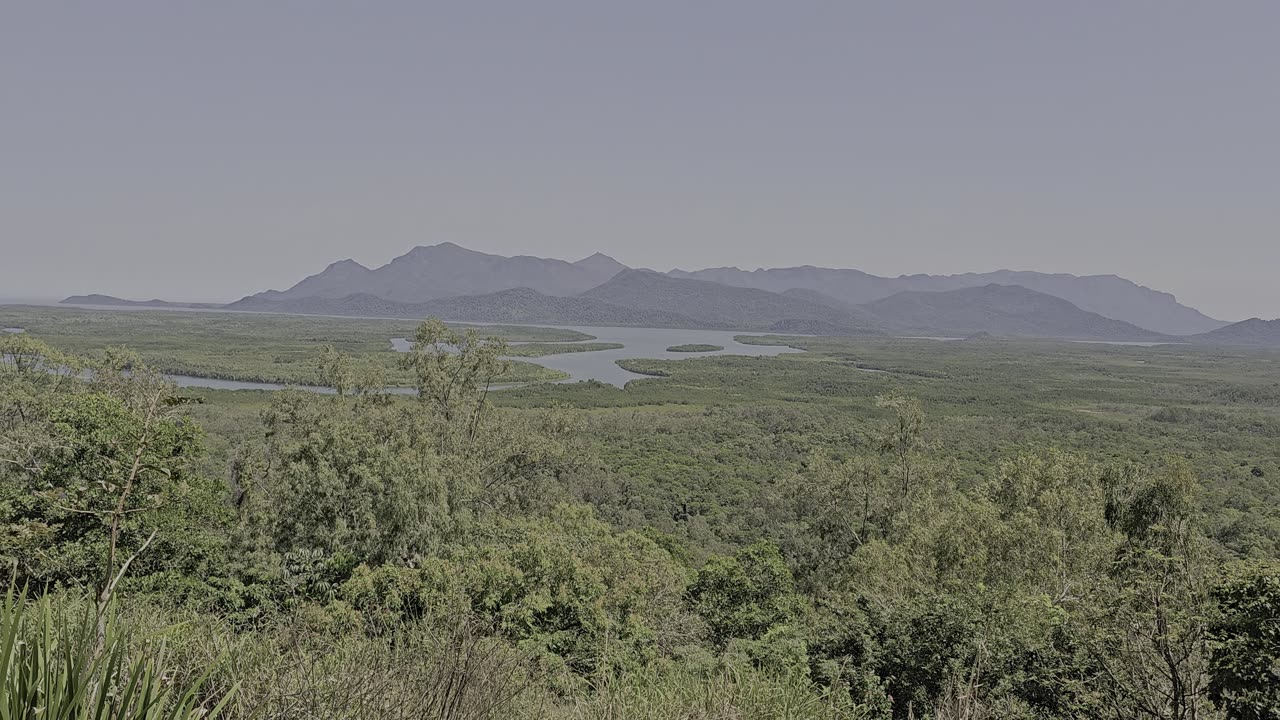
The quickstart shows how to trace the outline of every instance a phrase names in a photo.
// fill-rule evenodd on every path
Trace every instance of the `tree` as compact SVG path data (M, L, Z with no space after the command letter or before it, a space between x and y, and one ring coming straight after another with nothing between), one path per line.
M1110 712L1119 718L1159 718L1173 720L1195 720L1208 712L1208 651L1206 629L1208 600L1204 574L1206 560L1204 544L1195 524L1194 478L1185 467L1175 466L1156 473L1145 473L1132 465L1110 470L1104 478L1107 494L1105 513L1108 524L1123 536L1111 572L1111 583L1092 599L1093 622L1102 630L1094 635L1093 656L1101 671L1099 686Z
M345 396L352 390L356 380L350 357L337 351L332 345L325 345L322 350L317 362L320 386L332 388L341 397Z
M418 376L418 402L395 402L385 393L358 391L354 398L297 392L278 392L264 418L266 440L261 457L253 465L240 509L258 547L280 554L319 550L329 556L348 550L359 562L413 564L467 535L482 515L554 504L541 481L558 477L579 464L576 425L554 411L489 422L492 412L486 390L503 368L500 339L482 340L470 333L460 336L433 319L422 324L406 365ZM321 366L342 368L337 354L326 352Z
M91 364L88 380L62 372L68 360L37 343L24 346L25 361L13 366L0 414L7 418L0 439L0 464L4 490L0 519L7 531L0 552L12 559L22 581L38 584L59 583L93 586L100 622L104 622L108 605L133 564L159 539L173 557L181 546L200 542L199 515L216 512L217 487L191 472L192 461L201 454L200 430L184 416L185 399L176 394L174 386L128 353L112 349L101 362Z
M909 496L915 467L915 457L923 442L924 416L923 407L917 398L903 396L895 393L876 397L877 407L891 409L894 414L894 420L882 435L879 444L880 452L892 457L896 466L900 484L900 497L904 500Z
M837 580L839 567L863 544L879 534L878 516L885 504L881 468L875 459L860 458L841 461L815 454L808 463L804 473L791 478L783 487L789 511L795 523L794 528L781 543L803 587L808 591Z
M801 601L795 590L793 578L776 546L765 541L743 549L733 556L712 559L699 572L688 593L692 608L708 623L713 642L722 648L732 639L758 640L774 628L794 620L800 611Z
M509 370L509 363L501 359L507 344L498 337L483 338L473 328L460 333L433 317L417 328L410 351L402 359L403 367L413 372L420 400L431 407L447 422L463 418L462 426L468 436L474 436L484 411L488 393L494 382Z
M1211 678L1209 688L1211 700L1230 717L1245 720L1275 720L1280 717L1280 562L1239 562L1227 569L1223 577L1211 590L1218 609L1207 631L1214 646L1210 662Z

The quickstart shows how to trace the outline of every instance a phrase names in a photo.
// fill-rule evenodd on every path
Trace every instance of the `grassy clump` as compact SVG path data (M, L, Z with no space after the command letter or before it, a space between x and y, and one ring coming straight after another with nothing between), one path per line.
M220 695L201 694L207 673L182 686L173 681L165 643L133 635L129 627L119 622L113 609L100 621L90 609L78 616L54 606L47 596L32 602L23 594L10 590L0 605L0 718L62 718L78 720L184 720L222 718L236 691L235 685Z

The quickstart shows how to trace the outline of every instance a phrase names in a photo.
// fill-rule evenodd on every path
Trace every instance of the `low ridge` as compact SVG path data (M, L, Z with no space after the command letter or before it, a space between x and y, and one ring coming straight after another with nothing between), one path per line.
M834 334L878 334L879 330L861 311L853 308L842 310L806 300L757 289L733 287L707 281L677 278L651 271L628 270L618 274L608 282L587 292L583 296L615 305L681 313L707 325L743 329L772 329L780 323L809 322L820 323Z
M997 336L1048 337L1076 339L1155 342L1170 339L1165 335L1149 331L1129 323L1086 311L1063 299L1018 286L989 284L982 287L939 292L907 291L860 306L886 325L914 334L964 337L984 333Z
M1268 347L1280 347L1280 319L1266 320L1251 318L1210 332L1197 335L1189 338L1192 342L1208 344L1231 345L1242 345Z

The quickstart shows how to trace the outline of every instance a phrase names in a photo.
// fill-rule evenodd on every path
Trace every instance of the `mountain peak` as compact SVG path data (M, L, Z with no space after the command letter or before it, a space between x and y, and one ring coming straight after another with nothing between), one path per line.
M351 259L345 259L330 264L325 270L352 270L367 271L370 269Z
M606 271L611 275L628 268L627 266L621 263L611 256L598 252L572 263L573 265L591 270Z
M484 254L469 249L449 241L447 241L431 245L419 245L414 247L402 257L418 256L418 255L438 253L463 254Z

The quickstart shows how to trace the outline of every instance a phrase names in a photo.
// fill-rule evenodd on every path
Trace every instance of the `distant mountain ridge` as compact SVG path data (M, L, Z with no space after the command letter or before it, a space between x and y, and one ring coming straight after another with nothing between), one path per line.
M1015 285L1067 300L1084 310L1169 335L1189 335L1211 331L1228 324L1179 303L1173 295L1150 289L1114 275L1080 276L1009 270L944 276L906 275L895 278L876 276L857 270L804 266L744 271L730 266L689 272L674 269L671 274L678 277L709 280L724 284L782 292L798 289L811 290L852 305L860 305L905 291L940 292L992 284Z
M986 335L1098 340L1163 342L1174 338L1141 328L1129 323L1086 311L1061 298L1014 285L990 284L982 287L936 292L906 291L862 305L865 310L885 324L913 334L967 336Z
M1178 303L1175 297L1112 275L1078 276L1007 270L946 276L915 275L887 278L855 270L805 266L747 271L729 267L664 273L633 269L600 252L575 262L526 256L507 257L468 250L450 242L416 248L373 270L350 259L338 262L284 290L268 290L229 304L226 309L292 313L403 317L438 315L449 319L493 322L710 328L846 335L911 332L956 335L1048 336L1130 340L1210 334L1228 325ZM82 296L66 301L85 304L193 307L197 304L125 301L103 296Z
M78 305L111 306L148 308L193 309L222 309L223 305L216 303L196 303L171 302L158 299L143 301L122 299L117 297L99 294L71 296L61 300L59 304Z
M352 260L341 261L283 291L267 291L251 297L278 301L312 297L338 299L358 294L366 294L400 303L419 303L439 298L482 294L525 287L550 296L572 296L601 284L626 267L609 257L598 253L575 263L529 256L506 257L473 251L450 242L431 246L420 246L376 269L369 269Z

